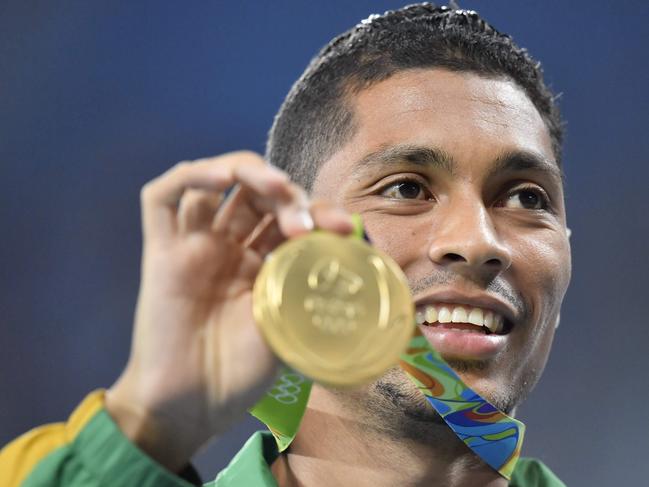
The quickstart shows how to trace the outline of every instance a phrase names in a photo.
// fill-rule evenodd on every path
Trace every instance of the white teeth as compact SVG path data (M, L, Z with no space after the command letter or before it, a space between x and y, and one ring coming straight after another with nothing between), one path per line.
M473 307L468 309L462 306L440 306L428 305L419 309L416 313L416 322L421 325L425 323L429 325L436 323L469 323L480 327L484 326L494 333L501 333L504 328L504 320L503 316L497 313L479 308Z
M493 331L494 329L494 317L492 312L488 311L484 316L484 318L483 325Z
M438 315L438 319L439 323L448 323L452 321L452 316L450 310L446 307L442 307L439 311Z
M428 323L435 323L438 319L438 314L437 309L433 306L427 306L426 309L425 314L425 318Z
M467 321L467 314L464 308L459 306L455 307L452 313L452 322L457 323L466 323Z
M418 311L417 311L415 316L416 322L419 325L423 324L426 321L424 312Z
M472 324L479 325L477 326L482 326L484 322L483 317L483 312L481 309L477 308L473 308L469 313L467 321Z

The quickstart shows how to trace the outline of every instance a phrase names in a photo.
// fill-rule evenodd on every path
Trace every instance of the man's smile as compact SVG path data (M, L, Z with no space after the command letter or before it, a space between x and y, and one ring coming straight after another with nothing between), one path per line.
M517 314L508 303L486 296L467 297L459 294L446 292L433 295L419 301L416 306L416 322L422 332L434 348L446 358L483 360L496 356L505 348L508 341L508 335L513 328Z
M432 326L441 329L452 329L462 331L484 333L488 335L493 333L498 334L504 334L504 319L502 315L493 311L477 307L468 307L457 304L430 304L418 309L416 316L416 322L420 325Z

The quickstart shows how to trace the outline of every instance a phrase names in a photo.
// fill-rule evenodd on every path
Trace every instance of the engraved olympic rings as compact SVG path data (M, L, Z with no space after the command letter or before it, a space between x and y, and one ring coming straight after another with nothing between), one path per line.
M302 390L302 385L305 381L305 377L300 374L296 373L287 373L282 375L272 388L266 394L283 404L294 404L298 401L299 395Z

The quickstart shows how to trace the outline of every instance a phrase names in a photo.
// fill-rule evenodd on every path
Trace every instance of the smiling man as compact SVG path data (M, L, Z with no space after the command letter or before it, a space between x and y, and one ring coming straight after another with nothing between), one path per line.
M88 397L66 424L38 428L13 442L0 455L0 471L10 485L187 485L199 482L187 462L201 446L230 427L261 396L273 378L279 364L258 333L251 311L251 288L264 257L283 241L318 227L345 235L353 229L349 213L360 213L373 244L390 255L401 266L410 283L421 331L466 383L500 409L511 415L540 377L549 354L571 268L560 163L561 125L554 99L545 86L537 62L472 12L423 4L371 17L325 46L292 88L271 129L266 162L256 154L241 152L178 165L145 186L142 192L144 254L131 357L123 375L105 395L101 390ZM279 455L271 436L256 434L212 485L348 486L503 486L509 483L465 446L397 367L370 385L351 391L314 386L300 429L289 450ZM545 466L531 459L521 459L509 485L528 486L563 486Z
M543 120L523 90L507 79L488 79L472 73L435 69L420 69L399 73L359 94L353 105L358 127L356 134L344 148L324 164L313 187L314 196L323 197L362 215L374 244L387 251L399 263L409 279L424 334L467 381L505 411L511 411L534 384L544 366L550 348L562 298L570 276L570 258L565 226L561 176ZM491 335L466 323L491 324Z

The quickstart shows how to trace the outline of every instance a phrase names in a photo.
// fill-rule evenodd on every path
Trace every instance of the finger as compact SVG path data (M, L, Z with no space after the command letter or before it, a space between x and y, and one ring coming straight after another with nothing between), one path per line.
M311 205L305 192L299 187L290 182L287 193L281 191L279 199L277 191L265 191L273 196L259 194L255 192L260 187L247 186L252 179L257 180L259 175L237 170L235 176L241 186L235 197L229 200L219 211L215 220L215 231L224 233L240 242L254 242L259 239L252 247L262 246L267 247L275 245L284 239L293 237L311 230L316 227L341 234L347 234L354 230L351 217L348 213L325 202L317 202ZM281 235L275 235L271 240L268 233L262 240L261 235L249 236L258 228L263 217L269 213L275 216L274 230L278 230Z
M234 169L239 166L245 166L261 168L270 168L259 155L249 152L235 152L216 157L203 159L192 162L184 162L178 164L157 178L146 184L143 188L141 194L143 225L145 235L152 234L167 235L176 231L177 227L176 214L178 205L184 192L188 189L200 189L211 191L222 192L234 184ZM287 176L280 170L272 168L272 170L259 171L260 176L272 179L267 187L271 192L288 180ZM255 183L263 188L263 180Z
M215 214L223 198L223 193L194 189L188 189L184 193L180 201L177 213L178 231L182 233L189 233L209 229L213 220Z
M316 227L320 229L325 230L343 235L347 235L353 232L354 228L354 224L350 213L343 209L323 200L317 200L312 202L310 211L313 217Z
M342 208L336 207L330 203L324 201L310 202L307 208L293 205L279 205L277 212L277 216L280 228L283 234L288 238L304 233L305 230L300 230L299 223L300 219L306 219L310 220L311 229L316 228L329 231L343 235L347 235L353 231L354 227L350 214ZM306 223L303 228L308 228Z
M287 239L286 235L281 230L275 214L269 213L262 220L254 229L245 241L245 246L255 251L263 257L273 250ZM317 201L312 203L310 212L317 228L344 235L350 234L354 229L354 225L350 214L343 209L334 206L329 203L322 201Z
M279 227L276 216L272 214L268 214L249 236L245 243L246 246L257 253L263 258L271 252L278 246L286 240Z
M263 177L259 168L241 166L236 168L234 176L238 183L250 189L246 194L246 202L255 208L259 214L276 213L280 228L286 237L292 237L309 231L314 228L314 223L309 211L309 199L305 191L299 186L287 180L283 182L277 181L271 181L271 177ZM266 170L273 170L272 166L267 166Z
M244 176L239 179L240 183L217 212L212 228L216 233L224 235L240 243L254 240L253 233L259 233L259 229L263 227L266 221L274 220L273 228L279 230L276 214L278 207L283 205L291 208L295 207L308 206L308 202L304 203L292 199L291 193L292 189L288 191L270 191L273 195L262 195L255 192L255 188L247 185L248 182ZM307 208L297 211L307 214L296 218L298 222L292 221L291 226L300 228L289 230L289 235L310 230L314 225ZM292 215L288 217L295 221L296 217Z
M222 192L233 184L232 169L225 166L201 164L184 162L176 165L160 176L145 185L141 192L141 200L143 227L145 236L157 235L162 236L167 236L176 232L177 228L177 210L182 196L187 189L199 189L216 192Z
M291 183L286 173L275 167L267 164L262 165L246 164L239 164L233 170L233 175L236 181L250 188L254 193L286 203L291 203L294 199L303 197L297 186L293 183Z
M264 217L264 213L259 211L255 206L250 204L251 189L238 185L228 197L225 202L213 218L212 228L215 233L225 235L229 238L241 243L245 241L253 231L260 223Z
M278 226L287 238L311 231L314 227L314 223L308 209L309 203L294 199L286 201L278 200L276 196L266 196L256 193L242 182L235 195L227 200L225 204L220 208L216 215L213 227L214 231L232 238L241 243L248 239L266 216L273 215Z
M267 214L262 221L254 230L246 241L245 245L259 254L262 258L266 256L287 239L280 229L276 216L273 214ZM319 201L311 204L311 212L317 228L337 233L343 235L349 234L353 231L354 227L350 214L344 210L333 206L325 202Z

